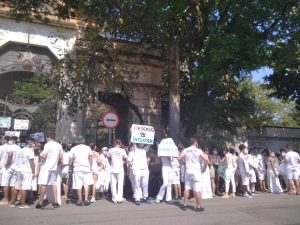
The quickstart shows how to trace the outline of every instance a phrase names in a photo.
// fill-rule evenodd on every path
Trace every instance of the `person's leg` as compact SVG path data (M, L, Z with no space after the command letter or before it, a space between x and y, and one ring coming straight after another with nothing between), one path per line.
M45 185L40 185L40 194L38 202L38 205L42 205L44 200L44 198L46 191L47 186Z
M88 202L89 190L89 185L85 185L84 188L84 194L85 202Z
M4 197L2 201L0 202L3 204L8 204L9 197L8 199L9 187L7 186L3 186L3 189L2 189Z
M224 195L220 198L229 198L228 191L229 193L230 179L229 181L225 181L225 195Z
M78 202L82 202L82 189L80 188L81 189L76 189L78 200Z
M92 199L90 200L95 201L96 193L96 184L98 179L98 175L94 173L93 174L93 180L92 195Z
M62 197L67 199L68 197L69 186L68 185L68 179L67 178L63 178L62 181L64 193L64 197L63 195Z
M187 206L190 193L190 189L186 189L185 187L184 194L184 206Z
M235 197L236 189L235 176L232 176L230 181L232 186L232 193L231 197Z
M142 193L143 199L147 199L148 197L148 192L149 176L149 170L144 170L142 176L141 180L142 184Z
M157 203L162 200L165 194L165 192L167 188L169 180L168 179L167 169L164 166L162 169L162 174L163 182L162 186L161 186L158 194L156 198L157 199Z
M51 185L52 192L53 198L53 204L57 204L58 203L57 192L57 186L55 185Z
M111 188L112 200L115 204L118 200L117 197L117 192L116 188L117 182L117 174L113 173L111 173L111 179L110 183L111 181L111 186L110 186Z
M21 193L20 205L25 205L26 203L27 191L26 190L22 190L20 191Z
M194 193L196 201L196 208L201 208L201 192L198 191L194 191Z
M15 186L11 186L11 205L12 203L13 205L16 200L17 194L17 190L16 192Z
M123 200L123 196L124 180L124 173L118 173L117 176L117 200L118 202L122 202Z

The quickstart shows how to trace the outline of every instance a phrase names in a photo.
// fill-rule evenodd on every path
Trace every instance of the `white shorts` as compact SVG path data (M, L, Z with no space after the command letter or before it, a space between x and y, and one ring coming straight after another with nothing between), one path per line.
M58 173L57 171L47 171L44 170L40 171L38 178L38 184L41 185L56 185Z
M62 172L61 177L63 179L68 179L69 177L69 166L67 165L63 165L62 167L61 174Z
M241 177L242 185L249 185L250 179L250 177L245 173L241 172Z
M288 168L287 171L287 177L290 181L292 179L297 180L299 178L300 172L299 168L295 167L296 168L290 168L292 169Z
M263 181L264 179L265 181L265 171L262 171L258 169L257 171L258 179Z
M189 190L193 190L197 192L201 192L202 188L202 175L200 171L199 172L191 173L187 173L186 171L185 178L185 189Z
M73 183L72 188L75 189L80 189L83 187L81 186L92 185L93 183L93 178L92 171L85 171L87 172L79 171L74 171L73 174Z
M172 184L180 184L180 170L175 170L177 171L173 171L173 180Z
M15 186L17 177L16 171L14 169L10 168L6 170L5 168L2 172L1 186Z
M250 179L250 183L256 183L257 182L256 178L256 174L254 173L250 173L249 175Z
M17 179L15 187L18 190L31 190L32 185L31 181L32 183L32 173L30 172L17 171Z

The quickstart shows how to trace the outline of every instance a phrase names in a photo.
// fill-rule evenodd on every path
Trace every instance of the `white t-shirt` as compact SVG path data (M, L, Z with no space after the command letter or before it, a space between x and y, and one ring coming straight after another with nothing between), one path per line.
M184 158L186 166L186 171L193 170L200 170L201 168L201 161L200 156L202 152L202 150L193 146L191 146L183 150Z
M132 163L132 169L135 170L148 170L148 167L147 158L146 154L149 149L150 145L149 147L147 146L143 148L140 148L135 145L134 145L131 152L130 152L129 156L128 161Z
M5 166L7 159L8 144L4 144L0 146L0 170L5 167Z
M92 152L91 148L88 146L83 144L79 144L79 145L73 147L70 151L69 157L73 159L73 170L76 171L80 171L84 172L91 171L91 167L89 159L90 155L91 157Z
M238 164L239 168L241 173L249 173L249 168L248 157L249 159L248 155L246 155L241 152L239 155Z
M180 169L180 164L178 158L174 157L171 157L171 164L174 171L179 171Z
M125 150L121 148L114 147L114 148L109 149L108 154L107 152L107 157L111 159L110 162L110 168L112 173L124 173L123 160L123 159L127 159L127 155Z
M30 165L30 160L33 159L34 159L34 154L33 149L26 147L25 147L20 150L16 152L16 157L15 162L16 170L19 171L28 172L32 172Z
M47 154L47 158L42 161L41 170L46 171L56 171L58 166L59 159L63 152L61 144L55 141L50 141L45 144L44 149L40 155Z
M69 163L70 153L68 150L68 152L64 151L63 154L63 163L61 164L66 165L70 164Z
M287 165L287 169L291 169L299 167L298 166L298 161L300 157L298 153L294 151L290 151L286 153L285 158Z
M11 165L10 167L14 169L16 169L16 164L15 166L17 152L21 150L21 149L18 145L14 144L10 144L12 145L8 145L8 149L7 153L13 152L11 153L13 153L13 157L12 160Z

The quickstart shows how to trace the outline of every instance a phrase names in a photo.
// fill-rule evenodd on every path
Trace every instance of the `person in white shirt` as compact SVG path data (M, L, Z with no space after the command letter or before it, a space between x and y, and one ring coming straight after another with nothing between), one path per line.
M130 166L132 170L132 174L134 179L134 191L133 189L135 202L136 205L140 205L142 201L146 203L147 204L151 204L151 202L148 197L148 190L149 174L148 163L146 154L149 150L150 149L150 145L146 145L138 144L134 143L129 154L128 161Z
M198 212L204 211L204 209L201 205L201 201L202 179L202 175L204 171L201 170L201 165L205 164L207 165L209 161L208 156L204 154L202 150L198 148L198 142L195 138L191 138L190 141L191 146L185 149L181 152L179 157L178 160L184 160L186 165L185 178L184 202L183 205L182 209L186 211L190 192L190 190L193 190L194 192L195 197L196 201L196 206L195 211Z
M16 198L16 194L15 185L17 176L16 173L15 160L16 156L16 152L17 152L22 149L17 145L17 142L18 138L14 136L15 137L10 137L8 143L6 157L3 171L2 175L1 186L3 187L3 191L4 199L3 204L8 204L8 198L9 188L11 188L11 206L14 207L15 205L14 203Z
M181 178L180 169L180 163L178 159L178 157L172 157L171 160L171 162L173 170L173 180L172 184L173 184L175 196L175 199L180 199L182 198L180 182L180 176Z
M165 156L161 156L160 159L161 159L162 167L162 171L163 183L156 198L156 203L160 203L162 200L166 192L166 202L170 202L172 199L172 186L174 175L173 168L171 162L171 157Z
M260 147L258 150L258 153L256 157L258 160L258 167L256 171L257 171L259 181L259 185L260 191L266 191L265 178L266 173L264 159L262 155L262 150Z
M63 188L64 194L61 198L68 199L69 184L68 179L69 181L69 164L70 148L73 146L70 144L64 144L63 147L63 158L61 168L61 175Z
M76 205L81 206L86 206L90 205L89 200L88 202L89 192L89 186L93 184L92 163L92 152L91 148L87 145L84 144L85 140L82 136L78 136L75 142L77 145L72 148L71 148L70 152L69 167L70 171L73 171L73 177L72 175L73 180L72 189L76 189L78 197L78 201ZM82 199L82 187L84 187L84 202Z
M62 162L63 152L61 144L60 144L54 140L55 136L55 134L50 132L46 134L47 142L45 145L43 150L40 156L41 161L42 159L40 170L39 172L38 183L40 186L40 195L37 205L36 203L36 208L38 209L42 209L45 207L43 203L47 188L47 186L51 186L52 191L53 203L52 203L54 208L58 208L59 207L57 195L57 189L56 185L58 174L58 167L61 162Z
M16 187L15 185L16 190L20 191L21 195L20 205L19 208L30 208L30 206L26 205L26 199L28 191L30 191L32 186L32 180L34 179L35 175L34 153L33 148L33 140L31 139L27 139L26 142L26 147L23 148L16 153L16 158L15 162L17 174Z
M250 191L250 186L249 188L250 181L250 177L249 173L250 169L249 168L250 166L248 162L248 150L246 146L242 144L239 147L240 152L238 162L238 164L241 176L241 181L243 186L244 192L244 197L252 198L252 194Z
M126 161L128 157L127 156L126 152L122 147L121 149L122 144L121 140L117 139L115 142L115 147L108 150L107 157L109 159L110 165L110 173L111 177L110 184L112 196L112 201L115 203L122 203L123 201L123 196L124 176L124 161Z
M292 145L288 145L287 150L287 152L285 156L284 163L288 164L287 165L286 167L288 182L288 194L294 194L296 192L297 195L300 195L300 186L299 182L300 170L298 166L298 165L300 162L300 157L298 153L294 151L293 152L293 147ZM295 192L294 192L292 188L292 187L294 184L296 189Z
M2 181L2 175L5 169L5 166L7 158L8 145L9 138L8 136L4 136L3 138L2 136L2 145L0 147L0 186L3 186L1 185ZM4 199L0 201L0 205L4 205L8 204L8 196L4 196Z

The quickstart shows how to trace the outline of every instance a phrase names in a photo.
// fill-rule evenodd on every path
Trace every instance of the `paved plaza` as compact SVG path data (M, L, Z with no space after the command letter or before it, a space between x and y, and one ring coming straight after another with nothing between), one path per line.
M106 200L100 200L89 206L77 206L73 204L63 204L61 208L55 209L50 206L43 210L38 210L33 207L29 209L10 208L7 206L0 206L0 225L70 225L124 225L182 225L186 224L193 225L208 224L215 225L219 224L226 225L293 225L300 224L300 196L276 195L263 193L250 199L239 197L232 199L222 199L218 197L213 199L202 201L206 211L196 213L193 209L194 202L191 199L189 209L185 211L180 210L180 202L175 202L171 204L162 203L158 205L153 202L151 205L145 205L137 206L128 201L121 204L114 204Z

